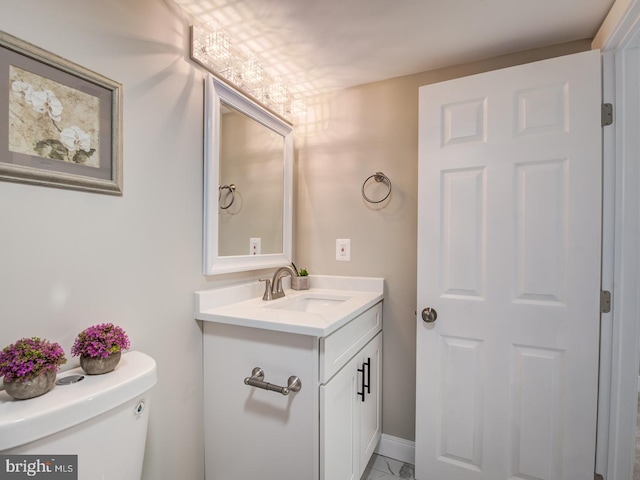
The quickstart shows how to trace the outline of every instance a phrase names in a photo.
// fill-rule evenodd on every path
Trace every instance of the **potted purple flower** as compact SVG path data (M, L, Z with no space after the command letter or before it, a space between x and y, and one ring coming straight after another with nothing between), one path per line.
M58 370L60 365L66 363L66 358L63 350L60 345L37 337L23 338L4 348L0 354L0 376L3 376L3 385L7 394L16 399L26 399L35 397L45 394L53 388Z
M115 369L120 360L122 351L130 348L130 342L128 336L122 328L111 323L92 325L81 332L76 338L71 350L72 356L80 356L80 364L83 370L88 374L102 374L110 372Z

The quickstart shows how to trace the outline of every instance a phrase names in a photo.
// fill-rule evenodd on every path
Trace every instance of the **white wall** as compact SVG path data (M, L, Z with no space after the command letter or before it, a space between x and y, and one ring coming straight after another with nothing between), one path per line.
M188 31L173 2L158 0L0 0L0 30L35 44L123 84L124 195L119 197L0 182L0 348L24 336L40 336L59 342L68 353L76 334L90 324L110 321L124 327L131 337L132 348L149 354L157 360L159 377L152 408L144 480L203 479L202 400L202 354L200 325L193 319L193 292L240 276L206 280L201 273L203 119L203 85L201 72L186 59Z

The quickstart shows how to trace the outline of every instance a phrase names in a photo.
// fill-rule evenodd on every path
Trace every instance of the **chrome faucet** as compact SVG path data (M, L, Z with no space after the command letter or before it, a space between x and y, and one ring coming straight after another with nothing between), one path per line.
M260 279L260 281L265 281L265 291L262 299L265 301L273 300L284 297L285 295L282 285L282 278L289 274L292 277L297 276L297 274L293 268L287 265L279 268L275 271L272 279L264 278Z

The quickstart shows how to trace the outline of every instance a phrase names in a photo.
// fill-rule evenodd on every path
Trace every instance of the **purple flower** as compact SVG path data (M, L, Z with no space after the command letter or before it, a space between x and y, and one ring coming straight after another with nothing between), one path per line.
M98 357L107 358L110 354L129 349L130 343L128 336L122 328L111 323L92 325L81 332L76 338L71 350L72 356L77 356L82 355L90 357Z
M5 381L10 382L16 378L22 378L26 380L32 379L42 373L49 371L53 371L57 373L58 367L66 362L66 358L63 350L59 345L37 337L23 338L12 344L4 348L0 354L0 376L4 376Z

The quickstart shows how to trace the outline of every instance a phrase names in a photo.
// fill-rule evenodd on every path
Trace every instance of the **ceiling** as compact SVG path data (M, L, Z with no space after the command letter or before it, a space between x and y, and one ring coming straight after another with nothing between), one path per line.
M259 56L272 75L281 75L294 91L310 94L358 85L534 48L594 37L615 0L174 0L198 24L212 23L224 29L235 46L243 45Z

